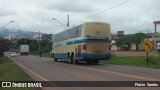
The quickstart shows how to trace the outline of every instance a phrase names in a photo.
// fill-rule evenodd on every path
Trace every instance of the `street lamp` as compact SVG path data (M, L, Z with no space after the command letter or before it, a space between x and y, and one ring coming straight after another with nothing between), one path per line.
M0 55L4 55L4 50L3 43L0 43ZM8 25L9 23L13 23L15 21L11 21L7 23L0 28L1 31L6 25ZM1 40L2 39L3 41L3 38L0 37L0 42Z
M51 19L54 20L55 20L59 23L64 27L67 29L67 27L58 20L54 18Z
M6 25L8 25L10 23L12 23L16 21L11 21L5 24L5 25L0 28L1 31Z

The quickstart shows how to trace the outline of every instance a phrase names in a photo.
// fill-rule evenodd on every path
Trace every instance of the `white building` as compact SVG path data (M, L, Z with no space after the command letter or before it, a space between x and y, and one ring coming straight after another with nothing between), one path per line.
M112 39L111 44L111 51L114 51L121 50L121 47L116 45L116 40L121 37L124 36L124 31L117 31L117 33L116 34L112 34L111 37L111 41Z
M17 42L19 38L18 33L12 33L10 34L6 37L6 38L10 40L11 41L13 42L11 43L16 43Z
M23 35L19 35L19 39L32 39L32 37L28 35L24 34Z
M18 35L18 33L12 33L7 36L5 38L11 41L13 42L11 43L16 43L18 40L23 39L32 39L32 37L28 35L24 34L22 35Z
M37 40L38 42L39 38L39 34L35 34L32 39L35 40ZM40 40L41 38L42 34L41 36L40 34Z
M154 44L154 50L160 49L160 33L155 33L152 35L152 39Z
M117 46L114 39L113 41L112 39L111 44L112 44L111 47L112 52L113 51L117 51Z
M7 38L10 40L14 39L18 39L19 38L18 33L13 33L9 34Z

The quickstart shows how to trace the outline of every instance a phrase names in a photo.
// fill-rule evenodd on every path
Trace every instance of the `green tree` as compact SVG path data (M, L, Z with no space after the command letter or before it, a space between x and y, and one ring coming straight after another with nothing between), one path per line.
M147 36L146 34L142 33L137 33L132 35L132 40L131 38L132 43L135 43L136 45L136 50L138 51L139 50L139 46L137 45L141 44L142 40L143 42L144 40Z
M7 39L4 39L4 43L5 47L4 46L4 51L9 51L11 49L11 45L12 45L11 41Z
M27 44L27 45L31 44L33 40L27 39L23 39L25 38L18 40L17 43L18 46Z
M45 34L43 35L42 35L41 39L44 40L49 40L47 41L51 40L51 38L52 34Z
M38 41L34 40L29 44L30 50L31 51L38 51L39 49L38 45L39 47Z
M51 38L52 34L44 34L43 36L42 34L41 40L42 38L40 45L41 43L41 51L44 53L52 51L51 50L52 45L51 40Z
M132 35L126 35L122 37L120 37L120 38L116 40L116 45L118 46L123 45L127 45L129 49L131 45L131 43Z
M4 54L4 49L5 43L4 45L4 41L0 36L0 56L3 56Z
M135 43L136 45L136 50L138 51L139 50L139 46L137 45L141 44L141 42L148 36L146 34L142 33L135 33L137 34L130 35L126 35L122 37L120 37L120 38L116 40L116 44L117 46L122 45L128 45L128 49L129 47L130 49L131 43Z
M41 52L44 53L52 51L51 50L52 43L51 42L51 34L47 34L49 35L45 34L43 35L42 35L40 43ZM26 44L29 45L30 51L31 52L36 52L34 51L38 52L39 50L39 41L35 40L32 40L26 39ZM20 45L24 45L25 43L25 39L21 39L19 40L18 40L17 45L19 48Z
M52 45L50 41L48 40L41 40L41 44L40 42L41 46L41 50L44 54L46 52L50 52L51 50L51 45Z

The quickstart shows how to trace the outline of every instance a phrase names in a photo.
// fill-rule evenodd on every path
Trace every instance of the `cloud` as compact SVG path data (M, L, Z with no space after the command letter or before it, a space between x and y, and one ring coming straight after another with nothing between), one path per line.
M62 0L64 1L61 0L55 4L52 5L47 8L51 9L55 9L62 12L74 12L79 13L84 12L88 12L93 10L90 5L91 4L84 3L79 0Z
M153 32L154 28L153 21L156 20L160 20L160 14L159 10L160 10L159 0L131 0L124 4L108 11L106 11L96 16L85 19L82 19L105 10L125 1L126 0L72 0L0 0L1 1L0 6L0 16L1 22L0 20L0 25L4 25L6 23L12 20L15 20L15 22L11 24L6 26L7 28L12 29L12 28L16 29L20 29L32 31L37 31L41 30L42 32L53 33L57 33L65 29L64 28L64 27L60 25L57 21L54 21L50 18L55 18L57 19L65 25L67 21L67 14L70 14L70 26L75 25L77 25L87 21L98 21L107 22L111 24L112 31L115 32L119 30L123 30L127 33L135 33L141 31L139 30L146 32L145 30L152 30Z
M12 15L15 15L17 13L14 11L9 9L1 8L0 9L0 17Z

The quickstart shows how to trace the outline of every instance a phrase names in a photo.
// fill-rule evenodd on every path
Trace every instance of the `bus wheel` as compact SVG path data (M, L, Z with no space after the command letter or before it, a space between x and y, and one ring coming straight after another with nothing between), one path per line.
M73 60L73 64L78 64L78 61L74 59Z
M57 58L54 58L54 61L57 62Z
M55 62L57 62L57 57L56 59L54 54L53 52L53 56L52 56Z
M94 64L98 65L99 61L100 60L96 60L95 59Z
M87 65L88 64L91 64L91 60L86 60Z
M69 57L69 64L72 64L73 62L74 55L72 53Z

